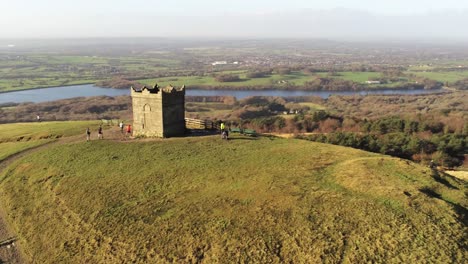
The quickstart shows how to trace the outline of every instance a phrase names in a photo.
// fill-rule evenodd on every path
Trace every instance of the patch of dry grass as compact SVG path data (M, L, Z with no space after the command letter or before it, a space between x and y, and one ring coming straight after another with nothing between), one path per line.
M446 173L453 176L463 180L468 181L468 171L445 171L445 173Z

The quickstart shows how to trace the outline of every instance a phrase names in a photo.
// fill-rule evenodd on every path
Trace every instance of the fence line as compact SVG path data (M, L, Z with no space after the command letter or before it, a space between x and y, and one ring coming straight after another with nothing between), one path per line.
M219 124L216 122L209 120L204 120L189 118L185 118L185 122L186 128L193 129L206 129L204 130L213 129L219 129Z

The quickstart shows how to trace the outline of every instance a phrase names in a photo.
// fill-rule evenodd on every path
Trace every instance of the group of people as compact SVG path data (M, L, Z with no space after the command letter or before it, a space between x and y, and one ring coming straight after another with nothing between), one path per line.
M89 127L86 130L86 137L87 141L90 141L91 139L91 131ZM103 135L102 126L99 126L98 131L98 139L103 139Z
M132 132L132 128L130 124L129 124L125 127L124 123L120 121L119 125L120 131L122 135L124 134L124 130L125 128L126 136L130 136ZM98 129L98 139L103 139L103 132L102 125L100 125ZM91 140L91 131L89 127L86 130L86 140L89 141Z
M125 131L126 131L127 136L130 136L132 131L132 128L130 124L129 123L126 127ZM119 124L119 126L121 134L125 133L124 132L124 130L125 126L123 122L121 121Z

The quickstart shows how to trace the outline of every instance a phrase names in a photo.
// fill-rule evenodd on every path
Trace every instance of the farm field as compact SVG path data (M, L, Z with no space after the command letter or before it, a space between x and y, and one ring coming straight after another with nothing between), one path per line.
M166 86L171 84L176 86L187 85L198 87L214 87L218 86L223 87L240 87L244 86L248 87L259 86L278 86L278 83L281 87L281 82L287 83L299 86L312 79L312 77L301 72L294 72L285 75L273 74L269 76L260 78L246 78L246 72L236 72L242 80L235 82L222 82L216 81L214 77L207 76L171 77L139 80L139 82L149 85L156 83L160 84L160 86ZM233 73L231 72L222 72L225 73Z
M164 86L171 84L178 86L185 84L195 87L211 89L218 88L267 89L302 89L305 83L320 77L349 81L363 85L365 89L403 87L409 83L414 83L417 77L452 83L456 81L468 78L468 71L464 68L467 61L457 61L443 60L425 65L423 60L418 61L423 65L411 66L397 60L390 65L379 65L374 69L359 57L354 58L351 54L327 52L320 54L310 53L308 59L292 55L291 50L283 49L238 48L234 49L215 47L173 49L163 48L159 50L145 49L137 51L102 52L103 46L98 51L64 52L26 52L0 53L0 92L37 88L108 82L114 78L140 82L147 85L152 85L156 82ZM403 80L380 85L364 85L366 81L383 77L387 68L402 68L400 75ZM247 78L247 73L252 70L281 69L289 68L290 73L281 75L276 73L260 78ZM330 61L340 60L346 57L347 62L340 66L323 64L313 66L318 72L307 71L309 63L317 56ZM240 82L217 82L213 76L220 74L239 74ZM211 65L218 57L231 61L239 61L241 63L218 66ZM408 73L416 76L405 81ZM289 65L283 65L285 60L289 61ZM364 66L353 69L357 65Z
M0 80L0 92L37 88L83 84L92 84L118 74L141 75L152 73L156 71L163 70L178 64L177 61L166 59L131 57L88 56L80 56L58 55L43 54L21 55L16 56L0 54L0 73L2 77Z
M178 86L187 85L198 88L203 88L222 87L227 88L246 87L268 89L268 87L273 88L289 87L291 85L300 87L305 85L306 82L322 77L328 77L334 79L338 79L356 82L357 83L363 84L367 81L381 76L381 73L375 72L337 72L334 76L329 76L328 73L314 73L308 74L298 71L283 75L277 74L273 74L259 78L247 78L247 71L234 73L240 76L240 81L232 82L219 82L214 77L208 76L167 77L163 78L158 78L138 80L140 82L146 85L153 85L156 83L163 87L169 85ZM375 87L383 87L383 85L369 85L370 88ZM384 85L387 86L397 86L403 83L396 83L392 85Z
M217 136L157 140L70 142L40 150L17 161L0 174L1 202L18 237L26 260L44 263L186 262L219 263L246 262L330 262L417 262L422 259L432 262L462 262L467 256L465 235L466 229L466 183L408 161L348 148L298 140L267 137L255 138L233 135L231 141L223 141Z

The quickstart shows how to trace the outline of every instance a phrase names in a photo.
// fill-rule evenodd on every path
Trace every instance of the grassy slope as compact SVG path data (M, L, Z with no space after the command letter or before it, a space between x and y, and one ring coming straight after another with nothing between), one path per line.
M428 169L405 161L352 149L304 141L262 138L258 140L240 139L225 142L216 137L172 139L162 141L125 143L102 141L85 142L58 146L33 154L14 164L0 178L1 199L15 227L27 256L39 263L105 263L203 260L207 263L218 262L278 262L315 263L324 261L329 263L386 262L461 262L466 256L466 222L462 223L458 214L466 208L465 185L451 178L438 182L433 180ZM424 189L430 194L440 198L432 198L419 190Z
M62 122L56 121L58 122L47 122L25 123L0 124L0 142L19 141L25 141L49 138L56 138L66 136L76 135L81 133L84 135L86 127L89 127L96 130L99 125L100 121L78 121Z
M0 143L0 161L1 161L10 156L14 154L22 151L28 149L48 143L51 140L45 139L41 139L43 140L38 140L23 142L8 142Z
M27 149L42 145L64 136L76 135L82 133L84 134L86 127L95 128L99 125L99 121L75 121L71 122L51 122L29 123L0 124L0 161L12 155Z

